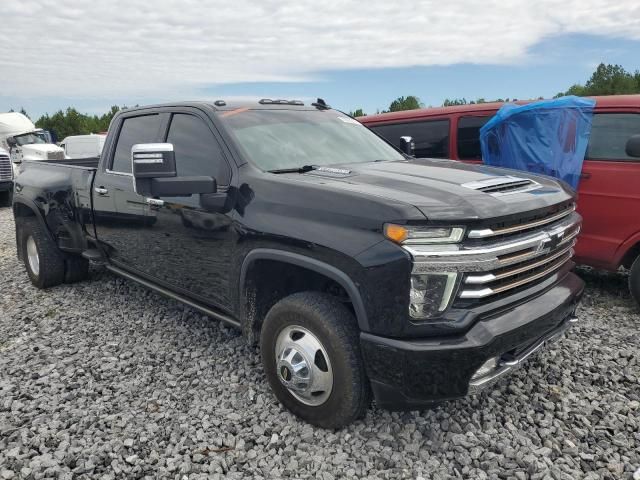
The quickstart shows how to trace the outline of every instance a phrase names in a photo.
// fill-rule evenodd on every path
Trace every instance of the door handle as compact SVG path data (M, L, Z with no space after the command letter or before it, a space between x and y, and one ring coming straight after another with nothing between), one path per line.
M163 206L165 202L163 200L151 198L147 198L146 201L147 204L153 207L159 207Z
M104 195L108 194L108 189L107 189L103 187L96 187L95 186L94 191L100 195Z
M585 173L581 173L580 178L583 179L587 179L591 178L592 174L587 172L583 172Z

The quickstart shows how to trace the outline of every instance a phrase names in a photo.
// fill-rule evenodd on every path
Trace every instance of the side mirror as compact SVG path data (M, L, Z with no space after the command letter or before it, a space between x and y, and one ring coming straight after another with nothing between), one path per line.
M6 140L7 145L11 148L15 147L17 144L17 143L14 137L7 137Z
M415 144L411 136L401 136L399 143L400 150L407 155L414 156L415 150Z
M631 157L636 157L636 158L640 157L640 135L634 135L627 141L625 150L627 155Z
M176 173L175 158L173 145L169 143L151 143L149 144L137 144L133 145L131 153L132 161L132 171L134 178L138 179L176 177Z
M189 196L195 194L208 194L217 192L216 180L212 177L202 176L178 177L176 167L173 145L168 143L157 143L155 144L137 144L132 147L132 172L135 192L140 195L148 197L177 196Z

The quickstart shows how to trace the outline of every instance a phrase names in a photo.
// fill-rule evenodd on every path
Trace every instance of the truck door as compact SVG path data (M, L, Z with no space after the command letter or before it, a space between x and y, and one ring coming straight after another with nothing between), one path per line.
M150 214L146 199L134 192L132 174L131 149L134 144L158 142L162 135L163 116L158 114L141 115L138 111L136 116L123 117L118 125L114 125L117 136L112 143L96 175L92 194L96 234L105 252L113 263L128 270L138 270L146 253L141 245L141 235L145 227L154 220Z
M227 310L229 306L231 252L235 239L231 218L226 214L208 210L201 206L199 194L185 197L158 197L152 201L149 214L154 220L145 227L141 240L140 247L145 253L139 265L143 273L157 283L206 303ZM210 176L216 179L219 191L228 187L231 177L231 169L207 119L196 111L188 109L172 112L166 142L174 145L177 176Z
M579 262L610 269L616 269L622 253L619 249L622 243L640 230L640 216L638 212L640 205L640 159L627 156L625 152L626 143L631 136L640 133L640 113L631 111L621 112L601 110L594 114L591 134L579 186L578 211L583 215L583 227L576 251L576 256Z

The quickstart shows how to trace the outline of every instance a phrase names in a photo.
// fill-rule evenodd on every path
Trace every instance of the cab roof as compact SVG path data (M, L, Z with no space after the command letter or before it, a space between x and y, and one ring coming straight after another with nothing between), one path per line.
M145 109L179 107L192 107L217 111L229 111L242 109L257 110L263 109L266 110L280 109L293 110L326 110L332 108L321 99L314 101L303 101L291 99L266 99L246 100L226 100L222 99L209 101L188 101L158 104L141 106L128 109L125 111L132 111Z

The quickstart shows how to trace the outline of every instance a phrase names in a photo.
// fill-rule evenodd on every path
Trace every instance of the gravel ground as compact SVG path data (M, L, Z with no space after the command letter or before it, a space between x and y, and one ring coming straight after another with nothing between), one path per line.
M427 478L522 479L632 478L640 466L640 359L638 355L640 315L627 294L625 276L583 271L589 287L579 313L581 322L562 340L490 392L423 412L393 413L372 408L364 419L336 433L311 427L284 411L269 391L257 353L237 333L189 309L96 268L88 282L41 291L33 288L15 256L14 227L9 208L0 211L0 480L14 478L320 478Z

